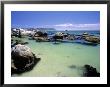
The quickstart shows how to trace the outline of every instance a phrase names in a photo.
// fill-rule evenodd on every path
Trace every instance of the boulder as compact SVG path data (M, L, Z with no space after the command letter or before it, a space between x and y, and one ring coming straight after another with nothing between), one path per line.
M32 39L37 41L38 42L48 42L49 41L48 38L48 34L45 32L37 31L34 35L33 37L32 35Z
M86 39L84 38L89 36L90 35L86 32L85 31L82 35L82 39Z
M75 38L75 36L73 35L68 35L67 39L70 40L74 40Z
M19 45L15 45L13 48L12 46L11 54L12 60L11 64L11 68L12 74L15 73L20 73L31 70L34 66L40 59L41 58L36 58L35 54L32 53L34 52L31 52L30 48L24 45L18 44Z
M45 32L37 31L34 35L34 37L47 37L48 34Z
M84 71L83 76L90 77L99 77L100 75L99 71L98 73L96 69L96 68L93 67L89 65L84 65Z
M94 43L100 43L100 41L99 37L93 36L88 36L90 37L85 37L85 41L91 42Z
M59 40L63 40L63 36L59 36L55 35L54 37L53 35L53 39L56 41Z
M60 32L58 32L54 35L59 36L64 36L64 33Z

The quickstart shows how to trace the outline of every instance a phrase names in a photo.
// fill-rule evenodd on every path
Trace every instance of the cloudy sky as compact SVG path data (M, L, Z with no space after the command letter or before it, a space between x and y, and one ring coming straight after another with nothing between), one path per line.
M11 26L14 27L28 28L30 27L39 28L37 27L46 28L54 28L58 30L99 30L100 28L100 12L98 11L12 11L11 14Z

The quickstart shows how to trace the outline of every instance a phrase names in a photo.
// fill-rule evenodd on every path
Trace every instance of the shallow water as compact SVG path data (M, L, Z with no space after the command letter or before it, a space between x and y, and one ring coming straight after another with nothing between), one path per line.
M25 41L29 42L30 43L26 45L31 48L32 51L36 56L41 58L41 59L31 71L23 73L19 75L15 74L12 76L29 77L45 77L50 77L50 76L54 77L58 76L59 78L60 76L67 77L78 77L82 76L83 71L81 67L82 67L86 64L88 64L96 68L99 73L100 71L100 45L94 46L85 45L76 43L63 43L55 44L52 42L37 42L34 40L28 40L28 38L21 38Z

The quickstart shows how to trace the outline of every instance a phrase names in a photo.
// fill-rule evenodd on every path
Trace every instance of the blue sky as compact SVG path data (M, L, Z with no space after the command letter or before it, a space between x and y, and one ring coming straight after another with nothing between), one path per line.
M85 30L83 29L88 30L99 30L100 28L100 12L98 11L12 11L11 14L11 26L14 27L18 27L16 28L20 27L22 28L29 27L33 27L35 28L40 27L44 28L42 27L49 28L54 28L58 30Z

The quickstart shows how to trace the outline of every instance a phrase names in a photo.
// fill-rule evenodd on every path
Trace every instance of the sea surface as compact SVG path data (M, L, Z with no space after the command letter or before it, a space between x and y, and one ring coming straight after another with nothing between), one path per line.
M100 71L100 44L96 46L83 44L73 42L69 43L65 43L61 42L59 44L55 44L52 42L37 42L34 40L29 40L28 37L22 38L23 41L29 42L29 44L26 44L27 46L31 48L32 52L36 55L36 57L42 58L41 59L31 71L20 74L15 74L11 76L16 77L49 77L82 77L83 72L83 68L82 67L86 64L90 65L96 68L99 73ZM98 31L68 31L68 33L73 34L78 34L80 35L84 33L84 32L88 32L89 34L94 35L100 36L100 32ZM51 31L50 30L49 35L56 33Z

